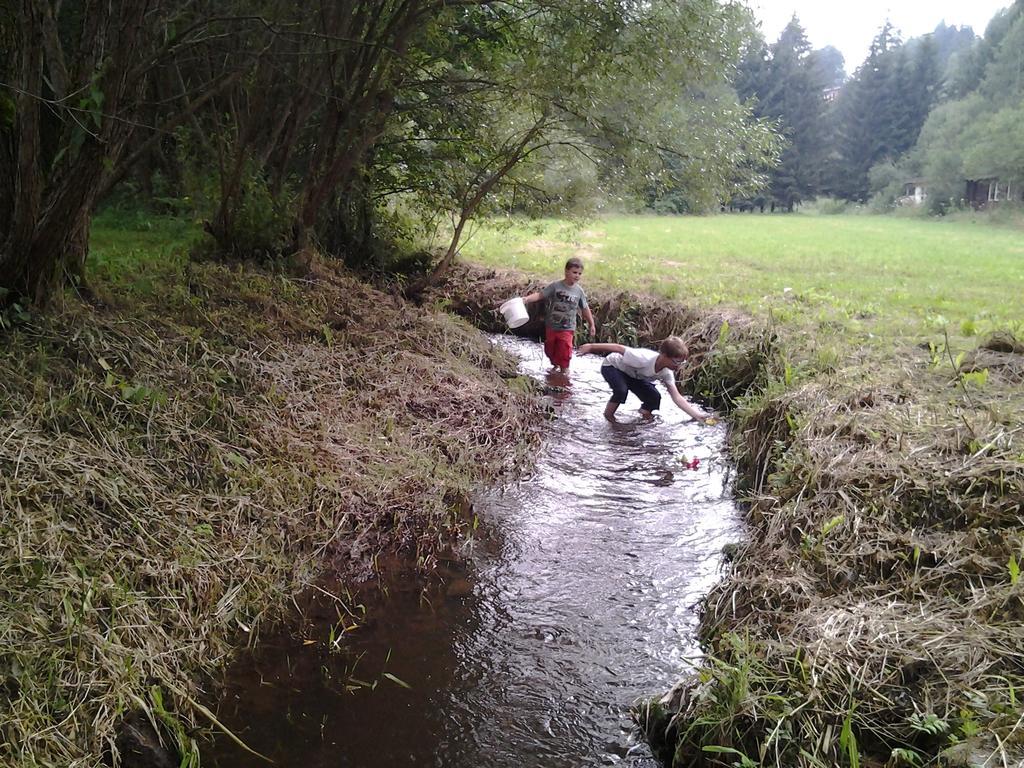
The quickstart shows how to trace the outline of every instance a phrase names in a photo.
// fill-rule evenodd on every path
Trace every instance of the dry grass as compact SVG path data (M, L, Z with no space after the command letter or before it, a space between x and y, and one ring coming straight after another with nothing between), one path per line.
M516 368L471 328L443 314L418 310L313 260L302 278L207 264L188 265L184 281L153 295L129 299L107 286L107 306L98 310L73 302L49 318L34 318L5 333L0 351L0 529L5 545L0 565L0 763L13 766L92 766L117 755L117 727L129 712L142 712L171 736L186 763L197 760L193 726L204 721L201 706L207 683L238 643L253 642L262 627L328 567L349 579L370 577L379 555L399 550L429 573L435 558L469 523L460 512L461 496L473 485L502 475L536 437L537 411L533 399L504 385Z

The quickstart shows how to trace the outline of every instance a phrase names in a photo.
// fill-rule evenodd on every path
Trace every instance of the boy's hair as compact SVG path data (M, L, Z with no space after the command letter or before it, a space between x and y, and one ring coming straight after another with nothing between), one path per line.
M577 257L569 258L565 264L565 270L568 270L572 268L578 268L583 271L583 263L581 259Z
M677 336L669 336L662 341L659 347L659 352L674 359L683 359L689 357L689 351L685 342Z

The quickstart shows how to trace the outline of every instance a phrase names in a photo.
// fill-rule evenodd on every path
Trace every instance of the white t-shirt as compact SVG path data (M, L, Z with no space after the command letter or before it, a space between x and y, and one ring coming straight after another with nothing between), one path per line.
M614 367L631 377L644 381L659 380L666 385L675 383L674 372L668 367L655 372L655 364L659 355L657 351L647 349L626 347L624 353L610 353L605 358L603 364Z

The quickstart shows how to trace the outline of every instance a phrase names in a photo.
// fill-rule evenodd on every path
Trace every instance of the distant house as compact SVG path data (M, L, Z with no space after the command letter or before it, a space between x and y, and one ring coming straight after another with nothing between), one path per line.
M834 102L837 100L841 87L828 87L823 90L822 97L825 102L830 103Z
M983 208L991 205L1014 200L1019 195L1019 191L1011 186L1010 182L1002 182L997 178L993 177L966 181L964 200L973 208Z
M902 196L896 201L900 206L912 205L921 205L927 198L927 191L924 179L910 179L904 182Z

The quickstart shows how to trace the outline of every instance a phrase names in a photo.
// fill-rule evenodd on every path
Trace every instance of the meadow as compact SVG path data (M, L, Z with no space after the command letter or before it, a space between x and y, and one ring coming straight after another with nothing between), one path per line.
M563 220L493 220L477 227L461 251L466 259L485 265L519 270L543 278L559 276L566 257L579 254L586 264L584 286L641 292L704 307L733 306L786 323L805 319L831 325L846 324L846 330L869 336L920 338L945 330L952 336L973 336L998 328L1021 329L1020 293L1024 282L1024 234L1018 226L992 224L979 217L940 221L889 216L855 215L832 216L735 214L701 217L609 216L581 223Z
M104 210L93 219L90 235L90 253L86 265L86 277L94 287L110 288L116 286L117 290L128 295L148 294L167 290L176 275L181 273L188 261L188 249L201 235L198 225L187 220L148 214L143 211Z

